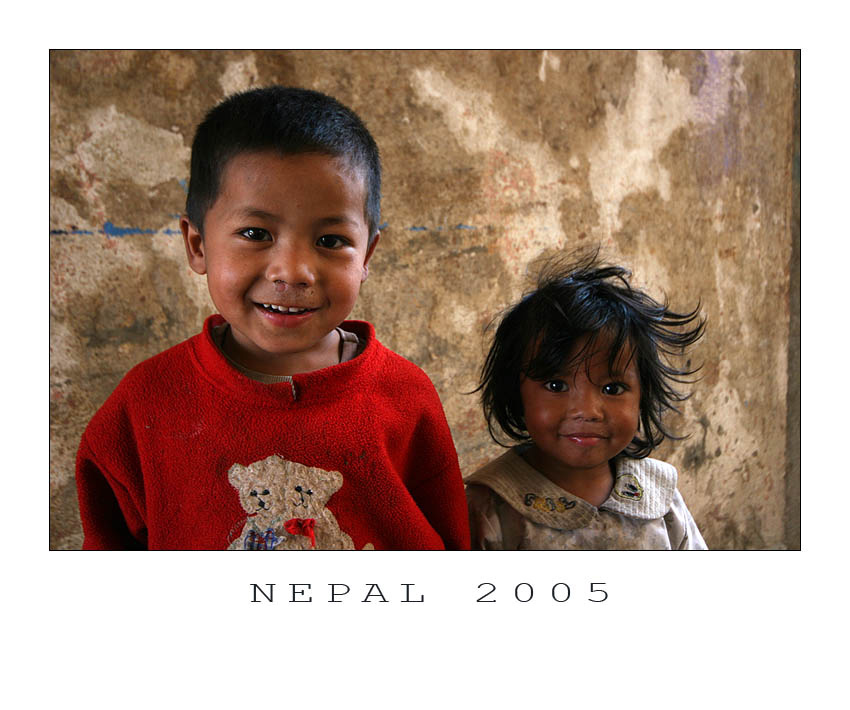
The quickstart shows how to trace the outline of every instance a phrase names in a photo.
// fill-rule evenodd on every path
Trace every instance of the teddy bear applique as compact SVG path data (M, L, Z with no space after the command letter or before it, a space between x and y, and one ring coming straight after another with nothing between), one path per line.
M334 514L326 506L330 497L342 487L343 477L341 473L308 466L272 455L246 466L236 463L228 470L228 481L239 493L240 502L247 515L241 533L230 543L229 550L294 550L298 549L355 550L351 537L340 528ZM364 549L373 548L370 543Z

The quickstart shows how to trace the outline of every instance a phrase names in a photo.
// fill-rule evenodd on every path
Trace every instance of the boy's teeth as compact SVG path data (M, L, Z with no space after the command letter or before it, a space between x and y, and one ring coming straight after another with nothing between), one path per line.
M279 306L272 304L266 304L262 304L265 308L275 310L279 312L288 313L301 313L307 310L306 308L300 308Z

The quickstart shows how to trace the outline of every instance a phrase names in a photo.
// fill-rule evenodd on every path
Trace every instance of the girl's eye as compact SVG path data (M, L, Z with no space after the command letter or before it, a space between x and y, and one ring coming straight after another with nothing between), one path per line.
M608 383L602 387L602 392L607 395L617 395L621 394L627 390L625 384L613 382L615 383Z
M549 392L558 393L565 392L567 389L567 385L564 381L560 380L551 380L553 381L548 381L543 384L544 388Z
M257 228L248 228L239 232L240 235L251 241L266 241L271 238L269 233L265 229Z
M346 244L346 240L337 235L323 235L317 240L317 244L323 248L334 249L340 248Z

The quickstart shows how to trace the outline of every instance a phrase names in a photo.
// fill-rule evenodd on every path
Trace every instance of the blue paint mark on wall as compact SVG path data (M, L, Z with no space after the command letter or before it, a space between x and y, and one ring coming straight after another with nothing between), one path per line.
M120 227L109 221L105 221L102 229L90 230L74 228L70 229L53 229L49 230L49 235L87 235L102 234L109 238L123 237L133 235L147 235L162 234L170 236L181 235L182 231L178 229L166 228L160 230L146 229L135 227ZM415 225L405 228L409 231L433 231L437 232L446 230L445 226L432 227ZM476 230L475 226L460 223L449 228L453 230ZM379 230L384 230L390 225L387 221L379 225ZM182 215L169 215L178 220Z
M103 229L93 230L75 228L69 229L53 229L49 230L49 235L93 235L98 234L105 235L110 238L122 237L132 235L148 235L163 234L171 236L176 235L181 235L182 233L180 229L165 228L160 230L148 229L144 229L136 227L120 227L108 221L103 224Z
M121 237L136 234L154 234L156 230L144 230L132 227L118 227L110 222L108 221L103 224L103 231L108 238Z
M82 234L89 235L93 235L95 231L89 230L84 230L75 228L75 229L70 230L54 229L49 232L52 235L77 235Z
M178 182L182 189L188 194L188 184L186 179L180 179L182 180L178 180Z
M408 231L442 231L446 229L442 224L441 226L430 228L426 226L412 226L407 228ZM478 228L470 225L462 224L457 224L449 229L456 230L474 230Z

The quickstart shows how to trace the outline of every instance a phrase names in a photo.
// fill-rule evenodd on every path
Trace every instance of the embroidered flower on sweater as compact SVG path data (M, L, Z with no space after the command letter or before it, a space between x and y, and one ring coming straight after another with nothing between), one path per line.
M626 473L618 475L613 491L615 495L622 499L627 500L638 501L642 499L644 491L636 476L630 473Z

